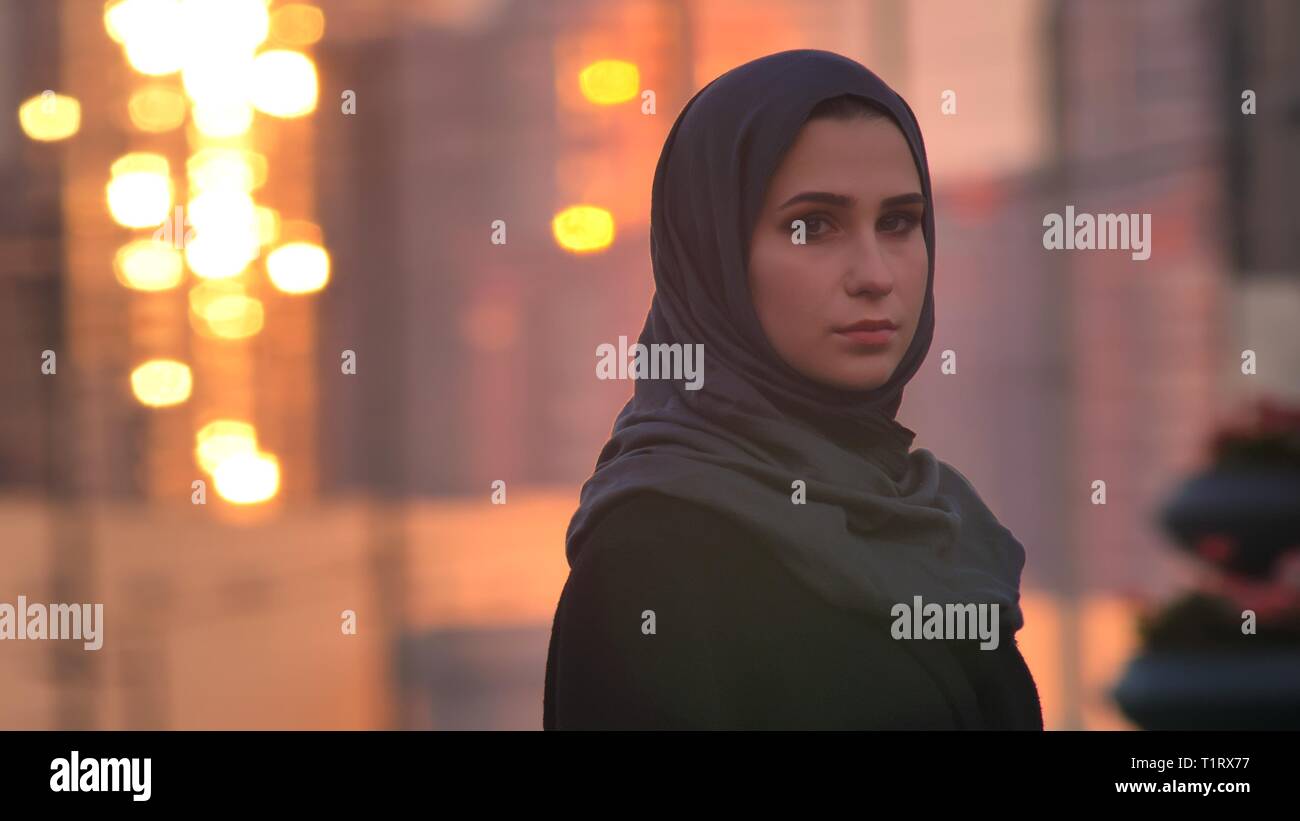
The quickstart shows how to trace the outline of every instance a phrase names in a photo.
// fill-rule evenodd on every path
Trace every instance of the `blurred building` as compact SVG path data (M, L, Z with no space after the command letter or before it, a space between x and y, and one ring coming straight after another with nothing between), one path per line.
M439 2L324 0L325 37L307 47L319 71L319 105L309 118L256 122L246 138L269 169L257 201L319 227L334 275L319 294L289 295L250 275L247 287L266 313L259 333L232 341L195 333L184 288L142 295L119 286L111 262L131 233L108 219L103 194L110 164L127 150L157 150L180 170L197 147L188 128L141 135L123 112L141 80L106 33L100 3L0 1L0 108L55 88L82 101L82 130L66 142L34 143L12 125L0 135L0 234L0 539L13 559L0 569L0 602L21 594L106 602L111 639L99 656L29 643L0 645L0 726L293 726L538 727L549 621L566 573L562 539L579 490L632 386L593 378L596 345L640 332L652 291L648 238L650 187L660 147L683 103L717 74L762 54L800 46L831 49L861 60L906 96L922 123L936 187L938 324L930 360L909 387L900 416L923 445L962 470L1027 549L1024 649L1041 687L1049 727L1123 727L1103 691L1133 647L1132 598L1166 592L1189 578L1153 524L1164 494L1198 459L1207 427L1223 407L1260 389L1296 393L1300 348L1294 335L1300 232L1288 195L1299 181L1300 67L1294 46L1300 14L1285 0L1166 2L1009 0L971 10L967 3L888 0L467 0ZM196 429L225 415L249 419L281 465L280 491L265 505L190 505ZM1152 258L1044 251L1042 218L1065 209L1152 214ZM141 358L165 355L191 363L196 390L182 407L145 408L126 381ZM576 255L557 246L551 219L578 203L609 211L616 235L600 253ZM632 62L653 98L597 106L581 94L582 69L605 58ZM1240 374L1240 351L1258 351L1259 376ZM359 635L340 636L341 611L357 612ZM45 349L59 352L58 378L39 371ZM958 374L938 373L943 350L958 353ZM1258 113L1242 115L1242 89L1256 91ZM490 504L494 481L505 481L510 504ZM1107 505L1090 504L1096 479L1107 482ZM505 223L506 243L493 244L494 221ZM954 92L956 114L939 107Z

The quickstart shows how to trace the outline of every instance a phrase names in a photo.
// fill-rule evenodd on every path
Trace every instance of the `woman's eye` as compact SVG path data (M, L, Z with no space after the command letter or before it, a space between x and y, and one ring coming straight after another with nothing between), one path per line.
M805 232L808 237L816 237L825 234L831 226L830 221L821 215L812 214L799 218L804 222L805 228ZM818 230L818 226L821 226L821 230Z
M901 212L896 212L883 217L878 224L879 229L890 234L905 234L909 232L919 224L920 220L913 215Z

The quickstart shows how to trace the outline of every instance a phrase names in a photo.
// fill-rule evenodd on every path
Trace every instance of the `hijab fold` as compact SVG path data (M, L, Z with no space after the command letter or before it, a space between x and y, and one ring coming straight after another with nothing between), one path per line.
M687 391L682 380L639 379L596 462L566 536L566 555L572 567L604 512L633 494L651 490L713 509L765 536L755 549L771 549L792 573L831 603L885 619L901 603L997 603L1004 634L1020 629L1019 584L1025 550L993 516L965 477L924 449L910 450L915 434L896 420L903 390L929 352L934 330L934 213L927 159L918 123L908 104L873 73L852 59L827 51L802 49L768 55L733 69L699 90L683 108L666 138L653 182L650 239L655 292L639 343L704 344L703 387ZM843 93L860 96L889 112L911 148L927 204L922 227L929 257L926 296L911 344L888 382L871 391L850 391L814 382L789 366L773 349L760 325L747 284L748 249L769 181L816 104ZM798 480L807 501L795 504Z

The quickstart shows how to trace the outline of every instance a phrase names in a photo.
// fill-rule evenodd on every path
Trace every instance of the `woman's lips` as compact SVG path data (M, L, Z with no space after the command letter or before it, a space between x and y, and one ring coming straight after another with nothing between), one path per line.
M888 344L893 338L897 330L893 328L883 328L875 330L843 330L835 332L839 335L856 343L866 346L878 346Z

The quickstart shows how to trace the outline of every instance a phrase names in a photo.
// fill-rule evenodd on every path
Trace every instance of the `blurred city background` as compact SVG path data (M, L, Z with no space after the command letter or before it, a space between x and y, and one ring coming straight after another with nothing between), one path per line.
M0 0L0 326L0 602L104 602L104 648L90 653L73 641L0 641L0 728L541 728L544 665L551 618L566 575L564 529L631 382L595 379L595 346L639 333L652 291L648 237L651 178L661 145L683 103L717 74L760 55L791 48L825 48L858 59L898 90L917 112L929 150L937 200L937 328L930 359L907 389L900 417L937 456L962 470L1027 549L1021 646L1041 689L1047 728L1133 728L1109 693L1138 649L1137 614L1195 581L1201 568L1171 547L1156 518L1167 497L1203 463L1212 428L1236 403L1264 394L1300 397L1300 210L1300 5L1274 1L843 0ZM1042 217L1070 205L1080 212L1152 213L1152 256L1044 251ZM959 351L959 374L940 375L939 352ZM1258 372L1242 374L1245 349L1257 353ZM1106 505L1092 504L1095 480L1107 482ZM1257 113L1243 114L1243 90L1253 90ZM944 92L955 92L956 114L941 113ZM491 503L495 481L504 482L507 504Z

